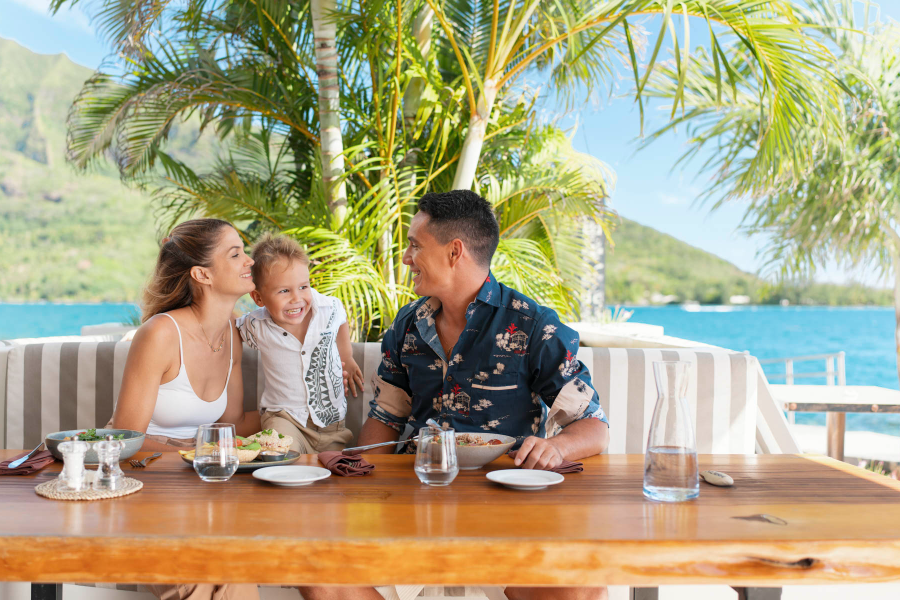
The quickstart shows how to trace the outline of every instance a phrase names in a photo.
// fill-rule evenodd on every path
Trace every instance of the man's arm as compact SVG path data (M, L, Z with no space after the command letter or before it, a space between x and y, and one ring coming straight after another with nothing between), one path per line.
M363 425L358 442L360 446L390 441L398 440L412 411L411 402L412 393L406 371L401 362L401 357L399 340L393 326L386 331L381 345L382 359L371 383L373 387L374 395L370 403L368 418ZM397 448L390 446L372 449L373 453L393 453Z
M528 469L553 469L565 460L573 461L605 452L609 442L609 428L607 423L594 418L587 418L573 422L552 438L527 437L514 456L516 464Z
M399 440L400 433L395 429L375 419L370 418L366 420L362 427L357 444L361 446ZM396 448L391 446L386 446L369 450L365 452L376 454L393 454Z
M540 340L535 334L529 353L529 368L532 374L532 391L540 395L550 409L545 425L548 438L529 437L525 439L515 456L516 464L527 468L552 469L565 460L575 460L604 452L609 443L608 423L587 369L577 358L578 334L561 323L555 313L548 310L539 321L535 330L542 333Z

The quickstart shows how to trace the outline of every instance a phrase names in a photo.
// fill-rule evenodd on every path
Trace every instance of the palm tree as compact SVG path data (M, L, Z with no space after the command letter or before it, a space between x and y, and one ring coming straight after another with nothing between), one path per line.
M167 0L101 1L100 24L128 62L115 76L99 73L86 84L70 115L69 159L82 168L111 153L124 177L152 186L170 220L200 211L232 220L250 242L263 228L291 232L310 248L315 286L341 297L363 334L376 335L411 293L400 253L417 198L427 191L473 186L494 202L504 231L497 258L497 275L558 310L564 317L575 318L584 267L584 239L572 219L593 218L609 231L609 213L603 204L612 187L612 173L597 160L576 153L559 130L537 124L535 106L538 95L524 77L546 71L558 92L571 100L580 84L589 90L615 75L615 60L630 62L640 99L664 38L660 34L644 74L640 75L636 52L644 35L636 17L661 14L661 33L675 26L673 7L655 2L488 2L417 0L349 2L333 10L322 1L324 21L335 26L338 89L325 100L310 5L286 0L191 0L175 4ZM680 5L682 18L701 15L710 22L711 39L724 66L719 85L733 80L730 62L742 54L718 39L735 36L761 74L746 85L778 103L766 123L768 141L810 109L834 122L830 110L839 89L827 73L828 52L822 44L805 34L787 4L775 2L704 0ZM194 117L228 142L228 147L212 168L185 164L163 150L174 121ZM676 34L674 46L681 78L697 68ZM443 34L428 40L428 18L436 20ZM347 213L334 219L334 208L346 193ZM341 143L344 168L337 159L336 142Z
M685 159L695 156L708 144L715 144L716 154L705 166L713 175L708 193L722 194L714 208L731 199L749 199L742 227L747 234L764 234L772 241L766 253L768 267L787 277L812 275L817 267L832 259L845 266L878 266L884 271L893 270L898 373L900 377L900 81L895 77L900 64L900 26L855 18L851 2L837 5L823 2L802 17L804 21L820 28L840 51L838 75L852 94L845 99L842 136L823 140L813 114L793 131L793 150L779 157L781 175L771 186L758 185L751 159L759 138L758 115L771 109L754 94L739 91L724 109L713 106L714 84L708 59L704 62L706 70L685 84L685 115L677 120L688 125L691 147ZM676 82L674 71L667 71L653 83L651 95L672 99Z
M749 57L755 72L746 83L750 89L772 102L759 151L761 162L767 162L780 149L790 144L785 134L805 112L820 115L831 128L838 125L834 110L842 97L838 83L827 75L832 59L826 47L805 32L790 3L777 1L747 2L740 0L693 0L677 4L661 0L566 0L558 2L535 0L510 1L426 0L436 15L445 37L442 43L450 48L459 64L467 100L468 128L453 184L456 189L471 187L497 95L531 70L551 69L550 84L565 96L582 86L590 93L596 87L615 78L617 61L630 64L643 120L642 95L668 31L671 35L679 82L672 113L681 98L685 78L697 68L690 49L690 19L699 18L708 24L710 46L713 50L718 101L724 85L738 85L730 65L741 56ZM647 16L659 16L655 45L649 60L640 73L636 40L643 36L638 20ZM679 38L676 27L677 19L683 20L683 38Z

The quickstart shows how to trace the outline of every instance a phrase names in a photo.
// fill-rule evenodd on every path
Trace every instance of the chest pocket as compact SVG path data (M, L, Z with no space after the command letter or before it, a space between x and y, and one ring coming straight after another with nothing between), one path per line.
M505 372L501 374L490 373L487 378L474 378L470 387L472 394L472 398L470 406L470 416L475 424L479 424L503 418L510 410L515 411L514 402L522 392L519 388L519 374L515 372Z

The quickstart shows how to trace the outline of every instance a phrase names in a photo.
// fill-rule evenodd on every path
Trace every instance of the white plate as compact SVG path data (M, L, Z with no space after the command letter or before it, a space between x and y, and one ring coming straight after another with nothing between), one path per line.
M272 466L258 469L252 472L253 477L278 485L292 487L307 485L330 476L331 472L325 468L310 466Z
M549 471L542 470L522 469L509 469L507 470L497 470L486 473L486 477L490 480L503 485L512 489L523 490L538 490L543 489L550 485L554 485L564 481L563 475Z

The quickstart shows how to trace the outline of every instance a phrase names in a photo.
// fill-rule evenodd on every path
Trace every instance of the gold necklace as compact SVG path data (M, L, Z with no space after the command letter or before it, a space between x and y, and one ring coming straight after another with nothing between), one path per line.
M207 343L211 350L215 353L219 352L223 347L224 344L225 334L227 330L223 330L222 337L218 348L213 348L212 344L209 340L209 336L207 335L203 326L196 314L194 310L192 304L190 307L193 315L200 326Z

